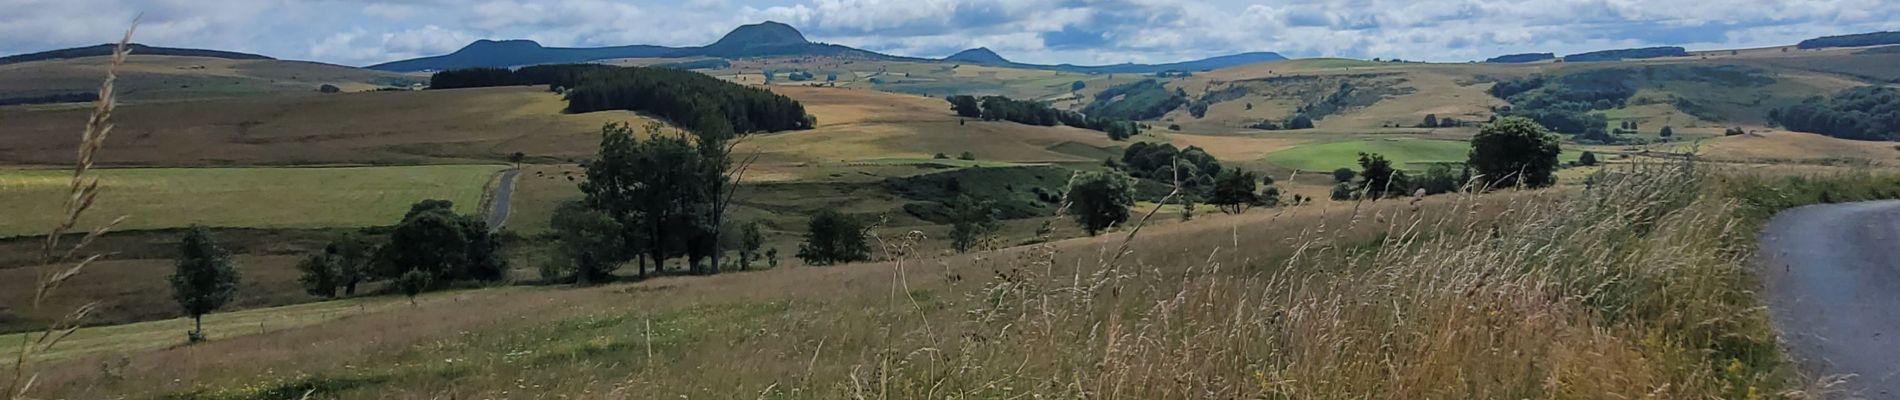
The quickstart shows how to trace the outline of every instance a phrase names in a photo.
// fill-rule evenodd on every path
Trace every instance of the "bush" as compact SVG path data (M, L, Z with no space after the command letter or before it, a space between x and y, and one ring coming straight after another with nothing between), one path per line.
M1350 168L1342 167L1333 171L1332 175L1335 182L1344 183L1351 182L1358 174Z
M1073 217L1091 237L1104 230L1127 221L1130 215L1128 210L1134 203L1133 196L1132 179L1126 175L1112 172L1086 172L1078 176L1066 196L1071 203L1070 212Z
M812 216L804 241L800 246L797 256L809 265L820 266L869 260L871 253L866 237L866 228L861 221L832 209L822 209Z
M1481 175L1486 187L1506 187L1520 185L1534 188L1547 186L1555 182L1552 173L1557 165L1557 157L1561 151L1559 140L1542 126L1529 119L1520 117L1506 117L1484 127L1472 140L1472 146L1467 163L1477 173Z

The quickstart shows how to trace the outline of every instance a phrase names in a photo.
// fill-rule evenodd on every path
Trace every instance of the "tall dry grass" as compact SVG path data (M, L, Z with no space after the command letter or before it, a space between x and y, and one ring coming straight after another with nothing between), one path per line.
M1219 248L1202 259L1161 260L1175 269L1129 262L1127 246L1107 247L1094 264L1059 264L1056 246L1042 246L967 295L965 315L954 327L940 327L857 365L842 391L853 398L1086 398L1109 399L1210 398L1295 399L1558 398L1753 398L1794 394L1774 337L1752 294L1747 262L1755 228L1732 199L1691 162L1634 165L1596 178L1590 188L1570 196L1517 196L1502 209L1482 208L1475 194L1456 198L1452 209L1431 212L1363 214L1356 204L1342 225L1307 227L1287 243L1255 243L1236 233L1229 248L1290 245L1292 256L1264 265L1222 257ZM1369 227L1383 231L1369 242L1344 233Z
M96 155L113 129L111 116L116 106L114 86L119 68L124 64L129 52L130 39L136 28L136 22L125 33L116 46L99 89L98 98L80 137L73 171L60 222L46 234L40 254L41 265L59 265L39 275L28 313L38 314L43 304L57 293L62 284L84 271L88 265L102 258L104 254L85 254L88 245L125 218L120 217L107 224L90 229L74 243L63 244L62 240L77 227L80 218L92 207L99 192L99 180L91 172ZM79 329L86 318L98 305L94 302L77 307L41 331L22 341L16 353L10 378L3 393L11 400L27 399L38 376L33 370L31 363L36 354L50 350Z

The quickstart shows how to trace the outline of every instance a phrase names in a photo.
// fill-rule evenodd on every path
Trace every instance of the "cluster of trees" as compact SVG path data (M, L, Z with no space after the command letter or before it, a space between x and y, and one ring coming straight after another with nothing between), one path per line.
M1526 117L1551 130L1575 135L1579 141L1609 143L1617 141L1608 131L1608 119L1599 113L1592 112L1622 107L1636 91L1622 82L1615 73L1590 71L1556 78L1541 75L1497 82L1490 90L1490 94L1513 104L1507 109L1499 110L1501 114Z
M1282 121L1278 121L1268 120L1248 126L1248 128L1266 130L1287 130L1310 129L1315 127L1313 120L1309 117L1303 114L1296 114Z
M787 74L787 78L795 82L809 81L814 79L815 75L808 71L795 71Z
M1799 104L1773 109L1769 114L1770 121L1790 130L1815 133L1842 138L1860 140L1900 140L1900 91L1888 87L1870 86L1845 90L1829 98L1813 97Z
M1472 122L1449 117L1440 118L1434 114L1427 114L1423 119L1421 123L1415 126L1419 128L1448 128L1470 126Z
M1684 48L1680 47L1668 46L1664 47L1654 47L1630 49L1604 50L1564 56L1562 61L1569 62L1582 62L1615 61L1627 59L1640 59L1666 57L1685 57L1689 55Z
M1112 87L1096 94L1093 101L1082 109L1083 114L1104 118L1133 121L1157 118L1184 105L1188 102L1185 92L1179 89L1169 91L1160 82L1150 79Z
M1178 179L1184 189L1198 190L1212 186L1216 178L1223 170L1221 163L1203 149L1193 145L1181 150L1170 143L1154 144L1143 142L1137 142L1126 148L1117 166L1135 178L1146 179L1171 185Z
M736 185L730 144L735 135L729 131L707 130L668 133L656 123L646 126L645 140L635 136L632 127L622 123L604 125L598 158L584 163L585 179L580 187L584 195L583 205L551 221L559 231L576 238L592 236L597 232L612 231L616 240L588 241L569 251L577 281L607 280L619 264L638 259L637 274L645 278L649 270L660 271L667 260L684 257L691 274L718 273L720 266L722 228L726 228L725 212Z
M995 121L1001 120L1033 125L1048 126L1062 125L1105 132L1113 140L1123 140L1141 133L1139 125L1130 121L1095 117L1064 110L1058 110L1043 102L1010 99L1002 96L986 96L979 98L967 95L955 95L944 98L951 104L952 111L963 117Z
M98 94L94 92L78 92L76 93L67 93L36 96L13 97L7 98L0 98L0 106L22 105L87 102L93 102L98 100Z
M1464 165L1460 167L1444 164L1433 165L1420 175L1413 176L1393 167L1392 163L1380 154L1361 153L1358 161L1360 171L1343 168L1334 171L1335 185L1330 196L1336 200L1367 198L1375 199L1412 194L1428 195L1459 191L1468 184L1475 188L1544 187L1555 183L1554 172L1558 166L1557 158L1561 151L1559 138L1534 121L1521 117L1504 117L1486 125L1471 141L1472 148ZM1595 154L1587 154L1589 164L1595 164Z
M1274 179L1270 177L1261 177L1250 171L1242 171L1238 167L1221 171L1206 194L1206 202L1216 206L1219 210L1231 214L1244 213L1249 207L1272 207L1278 205L1280 200L1280 191L1274 184Z
M517 70L502 68L475 68L441 71L431 77L431 89L527 85L543 85L564 89L569 102L567 112L578 113L611 110L626 110L646 112L668 119L676 125L689 129L746 133L760 131L771 132L812 128L816 122L798 102L766 90L736 84L694 72L669 68L623 67L594 64L560 64L524 67Z
M811 129L817 123L798 102L764 89L743 86L694 72L667 69L634 67L592 72L582 82L567 92L568 112L579 113L610 110L628 110L645 112L668 119L677 126L694 131L706 131L721 135L740 133Z
M360 283L386 280L405 294L412 296L434 288L461 282L494 282L506 279L507 264L499 255L500 241L479 216L454 214L452 202L445 200L425 200L414 204L399 222L388 230L387 237L379 241L363 233L346 234L300 262L301 282L306 292L314 296L329 298L354 295Z
M1836 47L1857 47L1900 44L1900 32L1875 32L1867 33L1821 37L1817 38L1804 40L1798 43L1797 47L1801 49L1812 49Z

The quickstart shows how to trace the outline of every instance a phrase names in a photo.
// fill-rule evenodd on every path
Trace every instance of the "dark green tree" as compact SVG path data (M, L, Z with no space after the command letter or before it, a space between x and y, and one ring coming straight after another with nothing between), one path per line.
M950 235L953 249L960 253L979 247L987 238L1000 228L993 202L978 200L967 195L960 195L948 205L952 224Z
M1087 86L1085 82L1077 80L1071 84L1071 91L1074 92L1082 90Z
M307 294L323 298L335 298L340 284L340 274L334 258L329 252L319 251L308 256L296 265L300 273L299 282Z
M972 118L983 118L983 111L981 105L975 97L967 95L948 96L945 100L950 103L954 112L961 117Z
M1079 175L1075 180L1067 195L1070 202L1069 212L1078 223L1091 237L1104 230L1127 221L1130 216L1130 208L1134 203L1131 177L1114 171L1086 172Z
M557 238L558 260L554 265L562 266L554 271L571 273L577 285L583 285L610 280L613 272L625 257L620 253L623 249L621 239L623 228L619 222L604 212L594 209L579 201L567 201L559 205L550 219L550 227ZM559 273L545 275L568 275Z
M1350 168L1342 167L1333 171L1332 175L1336 182L1344 183L1352 181L1358 174Z
M393 284L398 291L406 295L412 306L416 305L416 297L420 294L429 290L433 285L435 280L432 275L423 270L418 269L405 272L394 279Z
M1672 127L1668 126L1664 126L1659 132L1659 136L1665 138L1672 137L1674 134Z
M1388 191L1401 192L1405 190L1402 180L1402 173L1394 169L1389 161L1379 154L1360 153L1358 162L1361 167L1361 181L1359 186L1360 192L1365 193L1366 197L1374 200L1385 197Z
M1534 188L1548 186L1555 182L1552 174L1558 164L1557 158L1561 151L1558 138L1536 122L1524 117L1506 117L1485 126L1472 140L1472 146L1467 163L1482 177L1483 186L1492 188L1522 185Z
M1589 151L1585 151L1580 154L1578 162L1579 165L1588 166L1593 166L1597 164L1598 160L1595 154Z
M872 252L866 238L866 226L856 218L848 216L827 207L812 215L804 241L800 246L797 256L810 265L820 266L868 260Z
M358 285L371 277L372 262L377 251L377 244L367 236L356 232L349 232L332 241L324 250L336 268L338 284L342 290L344 296L352 296L356 294Z
M222 307L233 298L240 280L239 274L232 264L229 254L205 228L194 226L184 236L179 246L179 256L175 262L175 272L170 278L174 299L194 321L194 329L188 334L189 342L199 342L205 340L202 324L203 316Z
M1430 128L1439 126L1439 121L1435 114L1427 114L1424 118L1420 126Z
M412 206L411 211L391 232L389 242L376 252L374 269L377 276L388 279L395 279L412 270L421 270L440 282L463 281L498 281L505 278L506 267L498 254L498 240L488 229L487 224L478 217L453 214L451 202L440 200L425 200Z
M1286 124L1286 129L1294 130L1301 129L1311 129L1315 127L1315 125L1312 119L1305 115L1295 115L1294 117L1290 118Z
M1243 171L1236 168L1221 171L1214 181L1212 193L1207 202L1214 205L1223 212L1231 214L1244 213L1247 208L1260 203L1261 200L1257 192L1256 182L1258 178L1254 173Z

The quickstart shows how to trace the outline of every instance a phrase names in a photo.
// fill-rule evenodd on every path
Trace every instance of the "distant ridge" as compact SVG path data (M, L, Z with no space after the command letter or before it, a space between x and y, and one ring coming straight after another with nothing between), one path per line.
M384 63L366 67L370 69L398 72L408 72L483 67L515 67L544 64L581 63L614 58L705 57L736 58L782 56L812 56L845 57L897 61L940 61L890 55L838 45L812 42L792 26L773 21L738 26L713 44L695 47L674 47L643 45L591 48L568 48L546 47L529 40L480 40L450 54ZM1009 61L987 48L976 48L961 52L941 60L950 62L1084 73L1148 73L1174 71L1201 71L1262 62L1284 60L1279 54L1267 52L1238 54L1170 64L1127 64L1096 66L1022 64Z
M1203 71L1257 63L1286 60L1287 58L1276 53L1268 52L1255 52L1221 56L1197 60L1164 64L1135 64L1131 63L1097 66L1080 66L1071 64L1049 65L1027 64L1010 61L987 48L980 47L961 51L942 59L942 61L1017 68L1047 70L1081 73L1143 73Z
M480 40L451 54L378 64L366 68L386 71L407 72L482 67L514 67L544 64L578 63L617 58L692 57L712 57L735 58L794 55L848 56L876 59L917 60L912 58L893 56L837 45L809 42L797 29L782 23L768 21L738 27L714 43L705 46L681 48L647 45L589 48L567 48L545 47L530 40Z
M186 56L243 60L274 60L270 57L253 54L225 51L198 49L158 47L139 44L129 44L132 55ZM114 43L91 46L63 49L1 57L0 64L7 64L49 60L77 58L111 55L115 47Z
M1628 59L1641 59L1667 57L1684 57L1689 55L1683 47L1666 46L1668 47L1654 47L1629 49L1604 50L1564 56L1563 61L1568 62L1585 62L1618 61Z
M1828 36L1804 40L1797 44L1797 48L1804 49L1812 49L1838 47L1859 47L1900 44L1900 32L1873 32L1859 34Z
M1528 63L1556 59L1555 53L1524 53L1520 54L1513 54L1498 56L1485 60L1486 63Z

